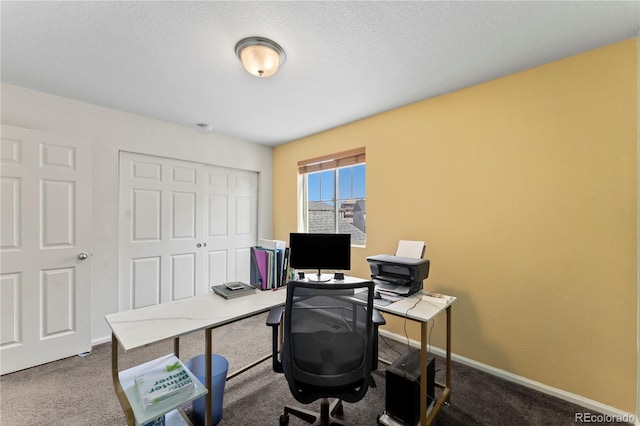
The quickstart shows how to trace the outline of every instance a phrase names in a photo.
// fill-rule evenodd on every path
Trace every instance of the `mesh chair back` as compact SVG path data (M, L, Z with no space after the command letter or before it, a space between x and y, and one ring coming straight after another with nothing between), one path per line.
M284 320L284 339L282 349L282 357L283 369L293 395L299 402L308 403L320 398L338 398L348 402L355 402L363 397L369 386L374 337L374 328L372 322L373 300L373 283L339 284L315 283L292 281L287 286L287 295ZM360 289L369 291L366 302L352 297L355 291Z

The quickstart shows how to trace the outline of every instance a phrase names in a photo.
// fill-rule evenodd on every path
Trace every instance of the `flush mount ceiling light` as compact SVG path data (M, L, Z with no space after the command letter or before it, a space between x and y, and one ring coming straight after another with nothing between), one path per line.
M239 41L235 47L236 54L241 61L245 69L251 74L258 77L268 77L272 75L277 71L279 66L284 63L286 58L284 50L276 43L268 39L260 37L249 37Z

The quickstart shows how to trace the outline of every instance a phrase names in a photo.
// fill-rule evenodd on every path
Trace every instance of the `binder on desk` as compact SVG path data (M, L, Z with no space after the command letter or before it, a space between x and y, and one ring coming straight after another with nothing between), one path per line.
M260 239L262 245L251 248L250 273L250 284L262 290L267 290L283 286L286 282L288 266L288 249L284 241L274 240L268 240Z
M275 274L276 270L275 265L277 258L277 254L275 249L271 249L263 248L267 254L267 289L271 289L276 287L276 281Z
M250 284L259 288L263 290L267 290L267 253L262 249L258 247L251 247L251 261L250 280Z
M259 247L269 250L273 250L274 256L274 262L272 265L274 269L271 273L272 278L274 281L272 288L279 287L286 283L286 275L283 275L285 261L287 258L287 251L286 242L281 240L277 240L259 239Z
M282 277L281 284L282 286L286 284L289 280L289 251L290 251L289 247L286 247L285 250L284 254L284 258L282 270Z

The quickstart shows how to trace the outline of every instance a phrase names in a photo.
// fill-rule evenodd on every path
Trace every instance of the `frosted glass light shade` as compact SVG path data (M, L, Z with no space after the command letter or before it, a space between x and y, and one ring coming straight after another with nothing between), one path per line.
M270 40L257 37L251 37L241 40L236 46L236 53L246 70L251 74L258 77L268 77L276 73L279 67L284 61L285 57L284 52L280 46Z

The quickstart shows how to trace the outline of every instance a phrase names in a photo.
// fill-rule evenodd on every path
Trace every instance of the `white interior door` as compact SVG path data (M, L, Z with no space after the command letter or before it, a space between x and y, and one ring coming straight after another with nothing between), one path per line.
M235 257L238 252L246 251L247 280L249 267L249 247L256 242L257 202L257 173L238 171L193 162L122 152L120 158L120 310L127 310L207 293L211 284L238 279ZM245 202L242 206L253 210L249 213L243 211L242 215L248 216L241 230L248 230L241 240L229 237L229 218L236 218L236 197L247 198L246 191L253 192L253 202ZM231 176L242 176L253 184L246 183ZM209 194L219 195L223 198L212 199ZM230 183L238 188L229 192ZM233 253L234 261L229 260L229 252ZM210 188L218 188L217 193Z
M2 125L1 150L1 217L0 240L1 281L0 292L1 307L0 346L0 372L4 374L70 356L90 350L90 287L91 153L89 141L6 125Z

